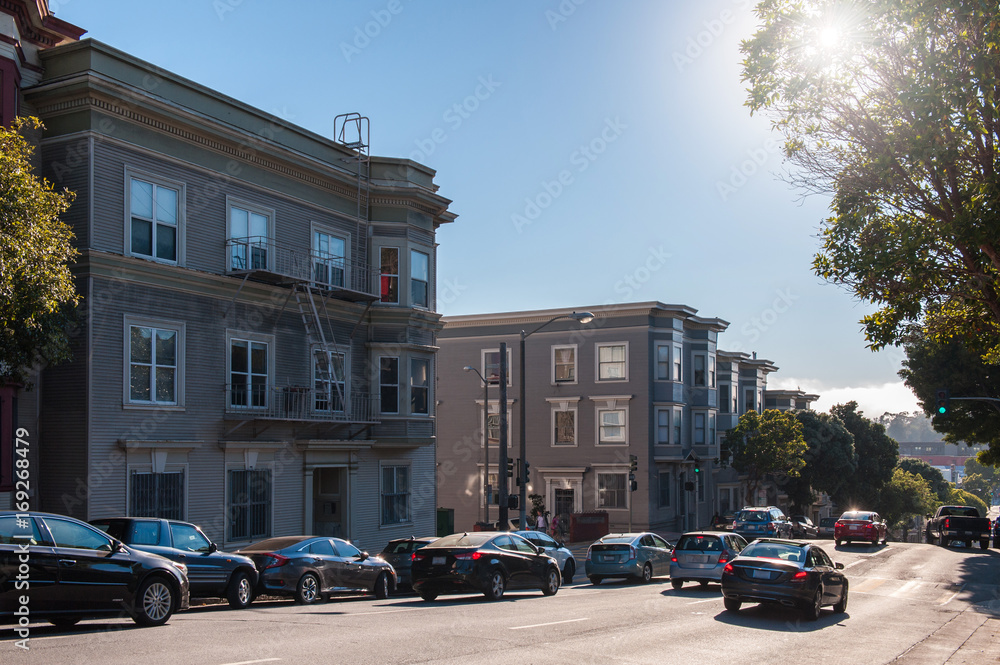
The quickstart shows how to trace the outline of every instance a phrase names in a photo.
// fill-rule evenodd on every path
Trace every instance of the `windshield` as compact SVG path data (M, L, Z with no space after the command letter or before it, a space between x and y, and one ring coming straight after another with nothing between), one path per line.
M741 511L737 516L737 521L752 522L763 522L767 521L768 514L764 511Z
M459 547L480 547L497 535L495 532L482 532L484 533L455 534L443 537L433 543L434 548Z
M854 511L845 512L841 517L842 520L871 520L871 514L867 512Z

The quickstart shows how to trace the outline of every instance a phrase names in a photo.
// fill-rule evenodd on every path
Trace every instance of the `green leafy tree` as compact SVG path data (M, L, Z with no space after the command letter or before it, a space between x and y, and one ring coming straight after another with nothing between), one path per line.
M988 507L986 503L978 497L971 493L960 488L953 487L949 497L945 504L952 505L962 505L975 507L979 512L980 516L986 516L988 513Z
M59 218L74 199L70 191L56 192L51 183L34 175L30 163L32 149L19 132L24 128L41 128L40 120L31 118L16 121L13 128L0 128L0 383L29 384L30 369L38 363L55 363L69 358L68 328L78 299L68 265L77 252L71 247L72 231Z
M965 475L962 480L962 490L970 493L977 497L987 505L991 505L994 492L997 488L997 484L980 474L974 473L975 474Z
M836 405L829 410L832 415L837 416L854 438L854 446L858 461L857 473L846 479L842 490L843 502L839 505L865 507L875 506L880 488L891 479L899 459L897 442L886 435L884 426L865 417L858 409L857 402L851 401L845 404Z
M784 138L785 156L793 168L789 178L806 192L832 194L831 215L824 223L822 247L813 264L817 275L844 286L877 309L862 319L867 341L875 349L901 341L909 324L917 324L936 336L971 335L985 342L984 355L1000 360L1000 170L1000 131L997 83L1000 66L1000 16L996 4L970 0L869 0L865 2L831 2L827 0L761 0L756 7L760 27L743 45L743 77L748 86L747 105L752 113L766 112Z
M898 466L894 471L889 481L878 492L878 504L880 513L889 527L893 528L906 522L915 515L924 515L933 511L939 503L938 498L932 490L929 482L920 475L906 471Z
M759 414L755 411L748 411L739 417L737 426L727 432L723 443L721 456L724 463L729 464L741 474L746 476L745 486L746 490L745 497L746 505L753 505L753 498L761 483L768 474L781 474L792 477L796 477L805 465L804 455L808 447L802 435L802 426L792 413L771 409Z
M901 458L898 463L898 467L910 473L921 476L927 483L937 498L939 503L944 502L948 497L953 486L950 482L946 480L940 470L937 469L925 461L917 458Z
M781 484L797 512L808 514L807 508L816 500L814 492L826 492L836 504L841 502L846 479L852 477L857 469L858 463L853 437L840 420L833 415L807 410L793 412L802 427L803 437L808 447L803 456L805 464L797 477L789 477Z
M989 445L989 449L978 453L979 461L992 465L1000 464L1000 403L989 401L958 399L951 400L948 413L942 415L937 412L936 391L946 387L954 397L975 397L1000 398L1000 366L987 363L982 358L982 348L975 345L974 340L964 342L959 339L942 340L926 334L915 332L908 337L904 347L906 356L899 374L918 399L925 412L931 415L934 429L941 433L946 442Z
M885 426L887 435L899 442L936 442L941 440L941 435L933 429L930 418L921 411L914 412L886 413L876 419L877 422Z

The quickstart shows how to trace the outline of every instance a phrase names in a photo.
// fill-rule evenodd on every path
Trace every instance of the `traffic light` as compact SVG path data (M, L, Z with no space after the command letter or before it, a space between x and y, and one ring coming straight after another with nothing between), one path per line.
M509 510L517 510L519 503L519 498L517 494L512 494L508 496L507 506Z
M701 472L700 462L695 462L694 469L694 473L696 474L700 474Z
M637 491L637 481L635 480L630 480L630 491L633 492Z
M507 462L507 477L513 477L514 473L514 460L508 457Z
M526 459L522 463L523 478L523 482L526 487L530 480L530 464Z
M630 462L630 471L633 472L637 470L637 462L638 460L637 455L633 454L629 456Z
M948 389L938 389L936 392L936 401L937 413L940 415L946 415L949 409L950 395Z

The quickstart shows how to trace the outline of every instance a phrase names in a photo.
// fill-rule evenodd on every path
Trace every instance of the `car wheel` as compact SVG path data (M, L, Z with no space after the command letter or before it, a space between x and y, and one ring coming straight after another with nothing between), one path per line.
M852 542L849 538L847 541L846 539L846 544L849 545L853 544L852 543Z
M505 590L506 579L500 570L494 570L490 577L488 586L484 592L484 594L488 600L494 601L498 600L502 597Z
M732 612L737 612L741 609L742 602L739 600L726 597L728 598L724 598L724 606L727 611Z
M927 544L931 544L931 545L935 544L935 538L930 532L926 532L925 535L925 539Z
M425 601L429 602L433 601L438 597L438 593L428 591L424 591L419 593L420 597Z
M134 622L144 626L158 626L166 623L173 611L175 605L173 589L167 580L159 576L146 579L140 586L136 595L136 600Z
M77 624L81 619L81 617L69 616L58 616L56 617L52 617L48 619L49 622L58 628L63 629L67 629Z
M603 578L599 576L590 576L589 578L590 582L594 585L600 585L603 580Z
M679 590L682 588L684 581L681 579L671 579L671 584L674 590Z
M299 581L296 589L295 598L296 602L300 604L311 604L321 597L318 578L313 573L306 573Z
M950 540L942 536L940 539L940 546L947 548L950 544Z
M981 550L982 549L987 549L989 546L989 540L987 539L985 540L981 540L979 541Z
M708 580L699 580L699 584L702 589L707 588L709 583Z
M374 587L374 594L377 599L383 600L388 598L390 587L388 576L385 572L379 574Z
M804 608L805 617L810 621L816 621L820 616L822 601L822 597L823 593L822 588L818 588L812 601L808 606Z
M559 569L554 567L549 569L546 575L545 582L541 589L544 595L549 596L555 595L559 589L561 577L562 577Z
M253 590L249 578L245 572L239 571L235 571L231 579L227 591L227 598L229 606L234 609L243 609L250 605L253 599Z
M842 541L840 540L835 540L835 546L839 547L840 546L841 546Z
M833 607L834 613L843 613L847 610L849 587L848 582L845 580L843 585L841 598Z
M568 584L572 583L575 572L575 564L573 560L569 559L567 561L563 571L563 583Z
M643 568L642 575L641 579L642 583L647 584L651 581L653 576L653 572L652 565L647 562Z

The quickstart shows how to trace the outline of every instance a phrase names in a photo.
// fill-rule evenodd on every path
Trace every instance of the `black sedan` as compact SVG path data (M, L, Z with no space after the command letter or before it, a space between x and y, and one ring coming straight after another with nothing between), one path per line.
M759 539L749 545L724 568L721 581L725 609L737 613L743 603L774 603L801 609L809 620L818 620L822 606L832 605L835 612L846 612L849 585L841 563L833 563L823 549L810 543L775 539Z
M174 612L188 608L189 592L185 566L155 555L132 549L95 527L70 517L48 513L0 511L0 623L18 622L21 616L46 620L60 627L72 626L82 619L118 617L124 615L145 626L163 625Z
M504 532L474 532L446 536L412 554L411 580L414 589L425 601L433 601L439 594L481 592L490 600L499 600L507 589L539 588L547 597L556 594L560 586L561 573L555 560L520 536Z
M249 546L237 552L253 559L259 571L259 579L255 595L265 594L291 596L299 603L306 605L338 592L361 592L374 594L379 599L385 599L396 585L395 572L389 563L377 557L371 557L347 541L336 538L311 536L285 536L268 539Z

